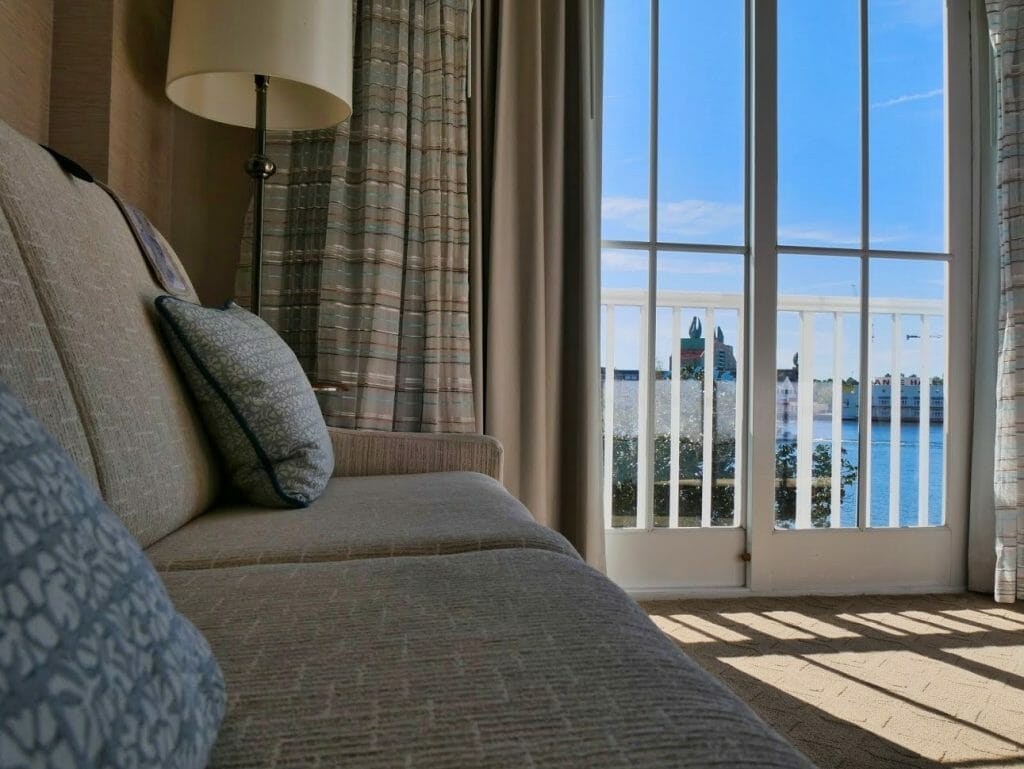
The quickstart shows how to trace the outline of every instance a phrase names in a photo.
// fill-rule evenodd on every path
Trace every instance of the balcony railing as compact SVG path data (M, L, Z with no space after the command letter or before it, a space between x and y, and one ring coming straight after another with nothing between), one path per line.
M701 485L699 526L712 527L712 497L714 489L733 485L736 513L740 508L743 479L742 422L744 389L744 302L741 294L686 291L658 291L656 309L671 312L671 336L673 347L668 374L670 385L668 527L680 527L679 488ZM684 312L704 314L704 361L715 361L716 312L727 311L737 317L735 396L736 439L734 477L712 478L703 469L713 467L713 445L716 414L715 389L705 379L701 391L701 479L680 478L680 447L682 412L679 340L683 338ZM637 392L637 460L636 527L646 528L653 519L647 491L654 482L651 431L663 436L651 418L648 392L654 353L648 346L647 291L631 289L605 289L601 292L604 329L604 503L606 526L623 526L623 516L612 514L615 453L615 392L616 312L626 308L639 312L637 347L640 361ZM892 326L890 401L893 415L901 415L902 385L900 376L904 343L903 320L909 316L919 319L918 362L922 372L919 411L921 424L929 424L932 408L929 372L933 354L932 332L942 328L946 310L942 300L878 298L869 301L869 319L888 317ZM830 486L829 526L840 527L843 462L831 461L831 477L814 477L813 464L814 387L796 387L796 479L776 479L796 488L795 527L812 528L812 489ZM833 334L830 344L835 351L844 350L843 318L860 315L861 307L858 297L779 296L778 311L798 314L800 326L798 351L800 361L814 361L814 318L831 315ZM901 418L892 418L890 428L888 525L900 526ZM831 378L831 446L842 446L843 402L842 356L835 353ZM926 443L917 453L917 525L928 525L930 459ZM871 490L870 450L864 467L859 467L860 489ZM739 514L731 515L730 525L740 525ZM872 403L870 387L866 402ZM619 438L634 438L632 432Z

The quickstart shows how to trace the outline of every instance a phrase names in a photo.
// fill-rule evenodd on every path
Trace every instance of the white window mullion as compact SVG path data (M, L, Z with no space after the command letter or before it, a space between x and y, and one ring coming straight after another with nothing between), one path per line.
M644 338L642 342L640 395L642 404L639 451L641 467L638 476L637 498L638 504L637 527L644 530L653 530L655 433L655 367L654 363L657 292L657 253L654 245L657 241L658 225L658 148L659 20L659 0L651 0L650 53L650 94L648 212L649 240L648 263L648 289L645 306L642 310L642 326Z
M868 250L870 246L869 147L869 135L870 125L869 114L870 102L868 68L868 0L860 0L860 117L861 139L860 158L861 164L861 302L859 388L859 421L858 426L859 442L858 505L857 516L859 529L869 526L871 456L873 420L870 375L870 276Z
M749 170L751 205L750 261L747 330L749 362L747 388L745 438L749 463L747 473L749 483L746 494L747 540L752 555L748 586L755 589L770 580L770 564L760 561L754 549L759 541L768 541L775 523L776 445L775 438L776 404L777 263L777 10L775 1L750 0L748 7L752 32L751 111L751 153Z
M740 355L736 357L735 403L735 454L733 480L733 526L742 526L742 500L745 487L746 455L745 437L743 427L745 418L745 374L746 348L744 318L744 310L741 304L738 310L737 336Z

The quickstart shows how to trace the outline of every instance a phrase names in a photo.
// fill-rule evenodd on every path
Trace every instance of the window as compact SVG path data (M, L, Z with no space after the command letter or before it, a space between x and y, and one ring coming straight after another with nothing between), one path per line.
M949 94L946 10L942 0L777 0L773 11L775 71L770 78L753 76L752 24L745 1L606 0L602 217L602 369L606 522L611 529L709 528L741 526L746 518L744 485L758 462L773 462L775 527L785 529L935 526L945 522L949 356L961 355L947 333L952 282L949 204ZM771 391L774 402L774 457L744 444L756 396ZM777 152L772 184L751 184L751 160L770 141ZM751 108L770 88L776 95L777 127L761 131ZM751 289L752 264L773 264L771 296ZM775 349L774 370L754 369L752 352ZM758 205L777 213L770 225L753 220Z
M607 522L613 527L732 527L739 523L744 310L743 291L746 248L746 146L745 9L743 0L678 0L647 5L630 0L608 0L606 18L602 220L602 370L605 411L605 502ZM658 31L652 52L652 28Z

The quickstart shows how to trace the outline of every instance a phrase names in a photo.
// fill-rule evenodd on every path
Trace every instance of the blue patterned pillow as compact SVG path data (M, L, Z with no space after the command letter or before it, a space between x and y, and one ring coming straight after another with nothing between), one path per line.
M322 493L334 471L333 446L312 387L293 352L271 327L255 315L229 301L223 308L209 308L163 295L156 300L172 350L199 405L214 442L224 459L233 484L253 503L270 506L306 507Z
M0 765L34 767L158 767L196 769L205 766L226 706L222 674L203 636L176 611L152 567L137 544L50 435L7 388L0 384Z

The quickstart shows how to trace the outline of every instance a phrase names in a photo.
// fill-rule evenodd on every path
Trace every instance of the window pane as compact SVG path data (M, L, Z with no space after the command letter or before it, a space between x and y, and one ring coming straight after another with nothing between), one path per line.
M855 0L778 0L778 239L783 244L837 247L857 247L861 246L860 94L859 3Z
M616 527L633 527L637 524L639 433L642 407L640 373L643 332L641 306L645 301L648 277L648 251L604 250L602 254L602 306L601 339L602 415L606 502L610 494L612 525ZM610 368L613 372L610 379L607 373ZM610 442L607 432L611 427Z
M860 320L860 260L856 258L792 255L779 255L776 414L776 525L781 528L857 527L858 423Z
M676 0L660 4L659 27L659 97L658 240L668 242L742 245L744 241L745 87L744 83L745 47L744 0L719 0L711 4L703 0Z
M870 236L872 249L946 251L945 181L944 0L919 0L911 4L894 0L873 0L869 1L870 190Z
M737 422L741 349L740 339L744 257L736 255L663 252L658 255L658 308L656 318L655 381L655 526L670 526L675 516L682 527L731 526L737 523L736 471L738 430Z
M650 4L631 0L605 0L605 20L603 122L602 239L647 241L649 237L649 177L650 75Z
M945 315L946 263L915 260L873 259L870 266L870 319L871 335L869 367L872 405L872 445L870 455L870 522L871 527L936 525L942 522L942 496L944 457L944 415L946 360Z

